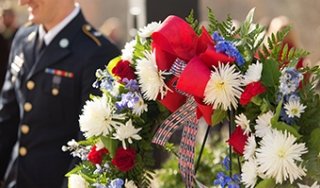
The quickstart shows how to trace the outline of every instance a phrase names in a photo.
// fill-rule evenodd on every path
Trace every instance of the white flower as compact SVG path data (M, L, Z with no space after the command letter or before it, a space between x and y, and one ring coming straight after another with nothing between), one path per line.
M68 188L87 188L89 187L89 183L85 181L84 177L83 179L82 176L76 174L72 174L68 179Z
M134 40L130 40L132 41L126 43L124 47L124 49L122 49L122 54L121 58L122 60L126 60L130 62L131 64L133 61L133 55L135 48L136 43L137 43L135 39Z
M288 116L288 117L292 118L296 116L296 117L300 118L301 114L305 111L304 110L306 107L297 100L290 100L288 103L284 104L284 108L286 113Z
M258 117L256 121L255 132L256 136L262 138L262 137L270 132L271 132L271 119L273 116L274 115L273 112L269 111L268 112L259 116Z
M256 82L260 80L263 67L262 63L258 62L255 64L253 64L249 65L249 66L246 73L245 73L243 81L242 81L244 85L247 85L253 82Z
M122 145L124 149L127 149L125 140L127 139L130 144L133 144L132 139L139 140L143 139L138 135L138 132L143 128L139 128L137 129L132 125L132 121L130 118L129 121L126 122L126 125L120 125L120 126L116 128L116 133L113 134L113 139L117 139L121 141L122 141Z
M242 113L238 115L237 114L235 122L238 127L239 125L242 129L243 131L244 129L244 134L248 135L251 131L250 126L250 120L248 120L246 116Z
M124 120L125 118L125 114L116 114L115 112L115 108L109 104L108 98L104 95L101 97L97 97L95 98L91 101L87 101L83 109L83 113L80 117L79 122L81 131L84 132L85 137L90 138L88 137L103 135L107 135L112 131L114 126L124 125L118 120Z
M238 104L237 103L237 99L239 99L242 91L241 84L241 76L240 72L237 72L235 65L226 64L226 65L219 63L218 68L212 67L216 70L211 73L211 77L206 86L204 94L205 95L204 102L207 104L213 104L214 109L220 108L224 110L232 109L230 107L236 108Z
M137 60L136 73L138 76L138 80L145 99L150 100L156 100L159 93L161 94L161 100L165 95L166 93L169 88L165 85L164 78L164 72L158 70L157 63L156 65L155 53L149 54L151 53L146 52L145 54L145 58Z
M255 185L258 177L257 166L256 160L252 158L251 158L243 164L241 171L241 182L244 183L244 184L246 188L248 187L253 188Z
M299 188L320 188L320 185L317 185L317 181L315 182L314 183L314 184L310 186L301 184L298 183Z
M244 158L247 160L251 159L249 158L254 158L255 153L257 144L256 145L255 137L256 136L252 135L247 139L244 149Z
M306 169L297 164L302 161L301 155L307 153L307 149L304 143L296 143L296 138L289 133L285 132L283 133L274 129L273 131L263 137L260 143L261 147L256 150L256 154L258 167L258 171L264 173L267 177L276 179L276 183L281 183L289 179L291 183L298 178L301 179L301 177L306 175Z
M143 98L142 99L141 95L136 95L140 98L139 99L135 104L133 107L133 110L132 111L134 115L141 116L141 115L143 112L147 112L148 110L146 102L145 104Z
M126 178L124 187L127 188L138 188L134 182L133 180L128 181Z
M146 26L140 29L138 33L139 36L145 38L146 38L150 37L153 32L161 26L161 22L152 22L150 23Z

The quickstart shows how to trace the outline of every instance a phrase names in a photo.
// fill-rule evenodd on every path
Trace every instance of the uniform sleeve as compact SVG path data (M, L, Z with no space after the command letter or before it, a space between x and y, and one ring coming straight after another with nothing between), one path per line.
M93 94L97 95L101 93L99 90L92 87L92 85L96 79L95 74L96 70L99 69L104 69L105 67L111 59L120 55L120 51L113 44L109 43L107 43L107 44L100 47L95 52L89 59L88 66L84 68L84 70L81 78L82 80L82 87L81 91L82 95L81 99L82 103L81 104L81 108L82 108L89 96L89 94Z
M19 120L19 110L14 89L14 85L11 81L11 75L9 71L7 72L5 80L2 91L0 95L0 180L4 179L4 175L11 155L12 149L17 140L17 136ZM13 62L11 56L9 62Z

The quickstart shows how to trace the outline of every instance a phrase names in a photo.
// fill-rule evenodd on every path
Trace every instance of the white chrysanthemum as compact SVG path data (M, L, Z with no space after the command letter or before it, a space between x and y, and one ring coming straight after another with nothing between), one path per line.
M254 158L255 153L257 144L256 145L255 137L256 136L252 135L247 139L244 149L244 158L247 160L251 159L249 158Z
M298 183L299 188L320 188L320 184L319 186L317 181L313 183L314 184L310 186L301 184Z
M86 179L82 178L82 176L76 174L72 174L68 179L68 187L71 188L87 188L89 187L89 183L84 180Z
M104 95L104 96L95 98L91 101L87 101L83 108L83 113L80 117L79 122L81 131L84 132L85 137L90 138L88 137L103 135L107 135L112 131L114 126L124 125L118 120L124 120L125 118L125 114L117 114L115 113L115 109L109 102L106 96Z
M133 61L133 55L135 48L134 48L136 44L136 40L134 39L135 40L131 40L131 41L126 43L124 47L125 48L121 50L122 52L121 60L122 58L122 60L126 60L130 62L131 64Z
M262 138L262 137L270 132L271 132L271 119L273 116L274 115L273 112L269 111L268 112L259 116L258 117L256 121L255 132L256 136Z
M160 70L159 72L156 62L155 53L149 54L151 53L146 52L145 54L145 58L137 60L136 73L138 76L138 80L145 99L150 100L156 100L159 93L160 93L161 97L161 99L166 95L168 88L165 83L163 74L165 73Z
M237 72L235 65L226 64L226 65L219 63L218 68L214 67L215 71L212 72L210 80L209 80L205 89L204 96L205 96L204 101L207 104L212 104L214 109L220 108L226 110L233 108L237 108L237 101L240 97L243 90L241 87L241 76L240 72Z
M242 129L243 131L244 129L244 134L248 135L251 131L250 126L250 120L248 120L246 116L242 113L238 115L237 114L235 122L238 127L239 125Z
M126 125L120 125L120 126L116 128L116 132L112 135L114 136L113 139L117 139L121 141L122 141L122 145L124 149L127 149L125 140L128 140L129 144L133 144L132 139L139 140L143 139L138 134L138 132L143 128L139 128L137 129L132 125L132 121L130 118L129 121L126 122Z
M301 167L302 166L297 164L302 161L301 155L307 153L307 149L304 143L296 143L296 138L291 134L285 131L284 133L274 130L267 134L263 137L260 143L261 144L260 148L257 148L256 153L258 167L258 171L264 173L267 177L276 179L276 183L281 183L289 179L291 183L298 178L301 179L301 177L306 175L306 169Z
M256 160L252 158L251 158L243 164L241 171L242 171L241 176L241 181L245 186L247 188L249 187L252 188L254 187L256 183L258 178L257 165Z
M288 102L289 103L284 104L284 108L287 115L291 118L296 117L300 118L301 114L305 111L304 110L306 107L297 100L292 100Z
M263 67L262 63L258 62L255 64L253 64L249 65L249 66L244 76L244 77L243 81L242 81L244 85L247 85L253 82L256 82L260 80Z
M127 179L126 179L124 187L127 188L138 188L136 184L135 184L133 180L128 181Z
M161 26L161 22L152 22L150 23L146 26L140 29L138 33L139 36L145 38L146 38L150 37L153 32Z
M143 112L147 112L148 110L147 105L144 101L142 97L139 95L138 94L139 100L140 101L137 101L133 107L133 111L132 109L133 114L138 115L136 116L140 116Z

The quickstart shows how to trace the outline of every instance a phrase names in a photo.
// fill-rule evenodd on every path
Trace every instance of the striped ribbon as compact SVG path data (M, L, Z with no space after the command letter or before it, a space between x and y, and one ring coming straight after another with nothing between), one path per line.
M197 134L198 128L196 120L195 113L196 106L195 101L191 98L189 98L186 103L168 117L160 126L153 138L152 142L159 145L164 146L167 141L169 140L172 135L180 126L184 125L183 129L182 138L180 143L179 154L179 164L180 172L184 180L186 187L190 188L194 187L194 162L196 134Z

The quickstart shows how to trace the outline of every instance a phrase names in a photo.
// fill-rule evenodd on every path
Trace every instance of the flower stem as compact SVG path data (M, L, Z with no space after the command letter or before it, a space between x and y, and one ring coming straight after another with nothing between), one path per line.
M229 124L228 122L229 128L229 138L230 140L231 136L233 130L234 114L232 108L229 112ZM230 168L229 169L229 176L232 177L232 149L230 144L229 146L229 160L230 158L229 164Z
M199 167L200 162L204 148L206 142L210 131L211 125L208 125L205 136L202 143L198 159L197 160L195 168L195 174L196 174Z

